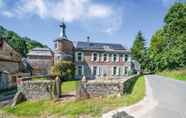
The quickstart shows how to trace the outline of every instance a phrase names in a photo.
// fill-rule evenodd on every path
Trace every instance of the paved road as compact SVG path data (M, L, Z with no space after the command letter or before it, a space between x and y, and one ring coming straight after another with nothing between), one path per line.
M153 96L158 103L159 104L140 118L186 118L186 82L179 81L170 79L168 79L164 77L153 75L148 75L147 77L146 75L149 84L152 89L152 92Z

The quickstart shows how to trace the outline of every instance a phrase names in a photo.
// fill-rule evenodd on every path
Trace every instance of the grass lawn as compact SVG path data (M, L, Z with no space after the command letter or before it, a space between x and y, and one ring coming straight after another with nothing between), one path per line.
M159 75L169 77L173 79L181 80L186 81L186 69L184 68L185 69L171 70L167 71L169 70L158 73Z
M62 91L61 89L62 93L62 94L67 93L73 91L75 91L77 87L77 83L78 85L79 81L72 80L74 81L66 81L62 83L62 88L61 86Z
M106 97L100 98L102 97L96 98L92 98L84 100L80 100L64 102L55 102L50 100L34 101L28 101L20 104L16 106L16 108L7 107L3 108L3 111L9 114L12 114L18 116L19 118L22 117L35 117L42 116L46 117L48 115L54 115L58 117L61 116L66 116L71 118L75 118L81 115L88 115L94 117L100 117L102 113L107 112L116 108L123 106L127 106L133 104L144 98L145 92L145 84L144 77L142 76L137 79L137 80L133 88L131 93L127 95L119 97L114 96ZM69 84L71 85L72 86L76 85L73 82ZM64 83L64 87L68 85L65 85ZM68 90L70 89L65 89Z

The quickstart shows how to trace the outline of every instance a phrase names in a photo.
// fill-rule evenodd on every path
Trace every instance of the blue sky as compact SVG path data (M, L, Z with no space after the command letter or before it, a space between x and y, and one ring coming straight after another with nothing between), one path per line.
M22 36L27 36L33 39L41 42L53 48L53 42L59 35L60 30L59 27L60 21L64 18L67 25L67 37L71 40L75 42L80 41L86 41L86 37L90 35L90 41L95 42L120 43L129 48L132 44L136 33L140 30L143 32L148 44L153 33L159 29L163 24L163 19L168 9L176 0L0 0L0 25L5 27L16 32Z

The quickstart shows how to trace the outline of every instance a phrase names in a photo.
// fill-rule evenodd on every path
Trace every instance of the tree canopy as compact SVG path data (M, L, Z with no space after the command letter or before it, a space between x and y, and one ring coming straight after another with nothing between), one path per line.
M12 31L10 31L6 29L2 26L0 26L0 37L3 37L9 44L10 45L24 57L26 57L26 55L30 49L31 50L32 48L39 47L48 47L46 46L45 46L42 44L36 41L29 39L31 38L26 37L22 37L20 36L16 33Z
M140 30L137 34L132 47L131 50L132 57L136 60L141 64L141 68L144 69L145 63L144 64L145 59L144 61L145 57L145 40L141 31Z

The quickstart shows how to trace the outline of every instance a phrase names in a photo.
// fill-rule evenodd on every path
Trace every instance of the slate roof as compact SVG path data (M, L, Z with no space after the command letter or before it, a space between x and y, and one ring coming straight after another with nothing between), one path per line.
M104 50L105 49L120 50L126 50L126 49L123 45L119 44L104 43L90 42L77 42L76 50L77 49L92 49L92 50L96 49L94 50L99 49Z
M52 56L53 55L53 51L52 53L51 49L47 48L35 48L31 50L28 54L29 55L42 56Z

